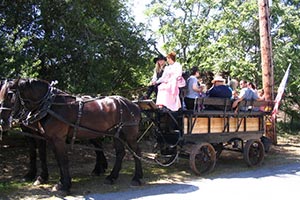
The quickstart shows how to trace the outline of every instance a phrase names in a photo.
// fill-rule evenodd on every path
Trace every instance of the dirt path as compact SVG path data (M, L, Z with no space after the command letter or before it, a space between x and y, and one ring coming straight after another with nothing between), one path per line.
M22 176L26 173L27 159L27 151L24 147L24 143L22 137L9 142L5 138L0 144L0 192L0 199L37 199L60 198L59 194L51 193L51 189L58 179L58 169L52 153L50 149L48 154L50 179L49 183L39 186L34 186L28 183L21 183ZM90 175L94 165L95 157L93 151L78 149L70 153L70 170L73 178L73 182L70 199L73 196L85 196L96 193L106 193L124 191L130 188L131 175L134 167L131 157L127 156L125 161L119 178L116 184L112 186L103 184L104 179L108 172L104 176L96 177ZM186 159L180 159L174 165L164 168L157 165L151 165L143 163L144 169L144 177L145 185L139 189L149 188L154 185L168 185L174 183L190 181L198 177L193 174ZM263 167L270 167L292 163L300 159L300 136L290 136L288 137L279 137L277 146L272 146L270 152L266 155ZM240 153L224 152L221 156L217 163L214 171L210 174L204 175L203 178L209 178L221 175L249 171ZM109 155L109 170L111 169L113 160Z

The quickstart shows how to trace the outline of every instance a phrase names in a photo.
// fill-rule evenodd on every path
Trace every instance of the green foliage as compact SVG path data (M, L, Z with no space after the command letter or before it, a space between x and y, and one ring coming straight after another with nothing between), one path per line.
M199 66L204 71L210 70L215 73L228 72L230 77L249 80L257 84L260 89L262 86L262 77L258 11L258 0L225 0L221 1L205 0L168 0L164 1L154 0L148 6L148 14L152 21L159 18L160 24L157 37L163 37L166 51L174 50L178 53L180 62L188 69L195 65ZM299 1L289 1L273 0L270 9L270 18L273 55L274 73L274 91L276 92L285 71L289 64L292 66L287 87L283 109L287 112L292 113L291 110L299 110L300 103L298 99L300 81L299 77L300 71L299 64L300 24ZM295 113L299 115L299 111Z
M173 50L177 52L179 60L187 70L194 65L198 65L204 71L210 70L216 73L227 71L232 78L252 80L260 89L262 85L258 12L258 0L224 0L220 1L210 0L152 0L147 9L149 23L159 22L159 28L157 32L151 32L145 24L135 25L132 12L125 2L117 0L106 1L102 0L92 0L84 1L76 0L54 1L47 0L39 1L5 1L1 2L0 13L0 76L4 78L14 78L18 76L37 77L51 81L56 80L60 81L58 87L73 93L98 94L120 94L132 98L132 90L146 84L151 76L153 66L151 61L155 52L151 49L159 38L163 39L165 52ZM273 0L270 9L270 15L274 70L274 87L275 93L288 65L291 64L291 71L282 109L289 113L299 114L300 102L297 97L300 89L299 49L300 20L299 1L281 0Z
M142 29L134 24L133 18L128 11L128 9L123 1L115 0L108 1L96 0L82 1L78 0L66 1L53 1L46 0L38 2L32 1L20 2L2 1L0 29L1 39L0 76L8 78L14 78L18 76L29 77L36 77L50 81L58 80L60 88L76 93L103 94L121 93L125 89L134 89L142 85L146 75L143 71L148 71L151 54L148 42L143 38Z

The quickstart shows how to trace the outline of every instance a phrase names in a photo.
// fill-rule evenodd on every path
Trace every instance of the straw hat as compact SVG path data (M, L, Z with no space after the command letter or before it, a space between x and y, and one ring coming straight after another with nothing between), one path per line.
M225 79L220 76L215 76L213 80L212 81L213 85L215 82L225 82Z

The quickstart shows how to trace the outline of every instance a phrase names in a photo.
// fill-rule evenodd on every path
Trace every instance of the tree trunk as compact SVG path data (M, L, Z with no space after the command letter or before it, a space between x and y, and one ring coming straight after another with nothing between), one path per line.
M262 72L263 88L264 90L265 100L273 100L274 98L273 89L274 91L273 85L274 87L273 73L272 50L272 45L270 33L269 12L269 5L268 0L258 0L259 12L259 16L260 36L261 58ZM266 124L266 136L272 140L273 144L277 144L277 138L275 128L275 121L272 121Z

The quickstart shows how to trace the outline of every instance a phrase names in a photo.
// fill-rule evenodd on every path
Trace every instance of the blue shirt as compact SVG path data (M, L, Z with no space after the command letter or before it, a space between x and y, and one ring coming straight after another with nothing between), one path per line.
M193 90L193 85L198 84L198 81L196 77L192 75L193 76L190 76L187 80L187 92L186 97L193 99L198 98L200 97L200 93L197 92Z
M226 85L218 85L220 86L215 86L211 88L211 89L207 91L207 97L214 97L227 98L231 98L232 96L232 90Z
M258 98L258 97L257 93L253 90L249 88L242 88L239 95L239 98L243 98L245 100L257 100Z

